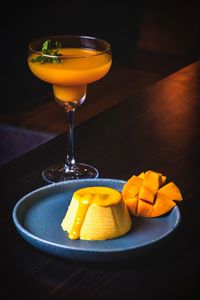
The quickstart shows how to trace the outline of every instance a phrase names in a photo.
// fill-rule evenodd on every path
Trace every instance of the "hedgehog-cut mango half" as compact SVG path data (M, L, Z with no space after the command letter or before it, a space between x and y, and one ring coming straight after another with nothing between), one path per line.
M148 217L157 217L162 215L168 212L176 205L176 201L181 201L183 200L181 192L174 182L170 182L166 184L167 177L157 172L149 170L145 172L140 173L138 176L134 175L125 183L123 187L122 192L123 199L130 213L135 216Z

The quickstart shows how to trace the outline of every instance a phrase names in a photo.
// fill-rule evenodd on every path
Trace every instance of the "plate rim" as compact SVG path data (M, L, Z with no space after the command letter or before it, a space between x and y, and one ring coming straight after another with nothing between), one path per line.
M81 247L77 248L76 246L72 246L64 245L49 241L39 237L32 233L22 226L17 216L18 209L19 209L21 204L25 202L27 198L28 198L34 194L46 190L50 189L50 190L55 188L61 186L84 182L93 182L100 181L105 182L112 181L116 183L125 184L126 180L111 178L97 178L93 179L84 179L65 181L56 183L48 184L44 186L37 188L26 194L19 199L14 206L12 213L12 218L18 232L22 235L24 239L28 242L24 237L24 235L32 239L33 240L43 244L43 245L47 245L59 248L68 251L72 251L92 253L107 253L105 254L113 253L117 253L135 251L138 249L146 247L157 243L162 240L175 230L179 224L181 219L180 208L176 205L169 213L172 213L172 211L175 211L176 217L175 221L173 225L170 230L169 230L158 238L156 238L149 242L138 245L128 246L130 247L126 248L121 247L116 249L111 248L103 249L104 250L98 249L92 249ZM94 241L84 241L83 239L82 243L83 242L89 243ZM112 239L107 241L112 242ZM95 241L96 242L103 242L101 241ZM102 241L106 243L106 240ZM140 216L136 218L141 218Z

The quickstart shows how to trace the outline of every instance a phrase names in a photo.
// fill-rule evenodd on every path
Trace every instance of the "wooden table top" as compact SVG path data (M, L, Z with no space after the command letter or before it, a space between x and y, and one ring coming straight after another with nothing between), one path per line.
M20 198L29 192L46 184L41 177L42 170L46 167L65 158L67 138L64 133L51 141L24 155L1 168L1 215L0 222L1 230L0 267L3 280L0 292L1 299L12 299L26 296L30 299L137 299L190 299L198 290L198 278L200 269L199 242L200 180L198 163L200 150L200 62L196 62L165 78L144 91L143 95L127 96L126 89L121 95L123 101L76 127L75 132L75 140L77 160L96 166L100 173L100 177L105 178L127 179L132 175L151 169L165 174L169 181L174 181L182 192L184 200L178 205L181 213L181 221L175 233L151 250L131 259L126 262L96 263L73 261L63 259L49 255L31 246L18 234L12 220L13 207Z

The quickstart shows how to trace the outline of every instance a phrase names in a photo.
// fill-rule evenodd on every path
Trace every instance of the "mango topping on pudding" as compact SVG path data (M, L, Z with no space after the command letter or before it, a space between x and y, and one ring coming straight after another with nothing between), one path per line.
M125 204L122 199L121 193L113 188L96 186L98 187L88 187L80 189L74 192L73 196L65 216L61 224L62 229L68 232L68 238L73 240L77 239L88 240L103 240L116 238L125 234L129 231L132 225L132 222Z

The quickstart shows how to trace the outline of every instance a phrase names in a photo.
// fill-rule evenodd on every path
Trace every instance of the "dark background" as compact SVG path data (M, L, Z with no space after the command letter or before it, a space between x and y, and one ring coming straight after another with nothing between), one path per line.
M114 62L116 62L125 56L132 55L139 50L168 56L172 55L181 58L189 57L192 60L198 59L200 50L200 22L198 4L196 1L185 2L181 1L160 1L156 0L152 1L139 0L127 1L69 1L65 0L53 1L28 1L25 5L19 1L12 3L7 2L1 10L1 72L1 94L2 100L1 111L17 111L25 108L38 101L42 96L49 92L49 86L34 77L28 68L26 58L28 45L31 40L47 35L60 34L67 34L90 35L105 39L111 42Z

